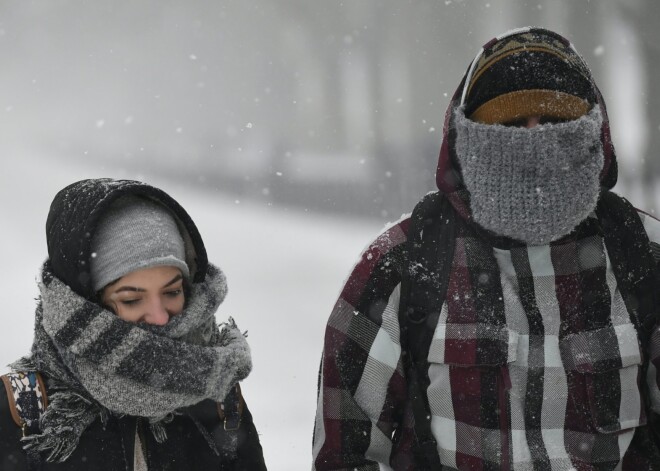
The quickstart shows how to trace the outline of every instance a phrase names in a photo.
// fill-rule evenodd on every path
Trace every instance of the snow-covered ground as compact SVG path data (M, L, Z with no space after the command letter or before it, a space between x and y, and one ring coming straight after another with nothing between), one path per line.
M262 441L268 466L271 471L309 470L311 462L311 440L315 407L317 374L320 358L324 326L335 299L359 252L381 228L378 222L332 217L237 201L223 194L182 185L175 181L144 177L121 169L76 165L41 156L18 154L5 150L2 157L4 167L0 175L0 216L2 231L0 237L0 286L4 288L3 305L0 314L3 339L0 343L0 373L4 373L6 364L29 351L32 338L33 315L37 291L35 280L38 269L46 257L45 222L50 202L57 191L69 183L84 178L107 176L145 180L166 190L186 208L196 222L205 241L210 260L226 272L229 284L229 295L217 314L218 322L232 315L242 329L248 330L253 353L254 370L243 386L244 394L254 416Z

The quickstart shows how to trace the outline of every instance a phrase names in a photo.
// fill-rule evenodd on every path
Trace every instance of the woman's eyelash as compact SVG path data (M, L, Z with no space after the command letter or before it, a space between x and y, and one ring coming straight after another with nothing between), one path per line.
M120 302L125 305L134 305L138 303L140 301L137 299L133 300L121 300Z
M165 292L165 296L171 297L173 298L177 297L182 294L183 290L181 289L175 289L177 290L173 290ZM131 299L127 300L120 300L119 302L124 305L129 306L135 305L141 301L140 299Z

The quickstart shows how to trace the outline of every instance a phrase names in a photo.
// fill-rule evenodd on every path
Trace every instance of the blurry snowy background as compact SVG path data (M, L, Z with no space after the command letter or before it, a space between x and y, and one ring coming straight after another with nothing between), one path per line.
M548 27L569 36L591 66L608 103L621 168L619 191L650 212L659 209L660 91L649 85L660 83L660 3L656 0L488 0L364 0L324 1L282 0L148 1L0 0L0 284L2 288L0 368L30 349L36 273L46 254L44 224L51 199L60 188L80 178L107 176L145 180L168 191L191 213L205 239L211 260L227 272L231 292L217 315L219 321L233 314L242 329L249 329L255 366L243 389L260 431L269 470L309 470L317 374L325 322L343 282L360 250L388 222L411 210L416 199L434 188L434 173L445 107L467 65L484 41L508 29L529 24Z

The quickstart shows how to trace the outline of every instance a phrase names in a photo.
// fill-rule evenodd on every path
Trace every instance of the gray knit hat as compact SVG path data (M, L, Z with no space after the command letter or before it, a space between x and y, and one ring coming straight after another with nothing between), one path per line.
M164 206L140 197L128 196L117 200L102 217L92 239L91 276L94 290L98 291L110 283L133 271L158 266L173 266L180 269L185 277L189 277L189 269L185 261L185 248L183 239L173 216Z

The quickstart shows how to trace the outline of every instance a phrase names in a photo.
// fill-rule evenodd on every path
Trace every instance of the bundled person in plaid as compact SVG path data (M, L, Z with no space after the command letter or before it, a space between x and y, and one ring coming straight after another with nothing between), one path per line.
M604 102L585 63L566 39L546 29L522 28L488 41L469 67L447 111L437 173L438 191L423 198L411 215L390 226L366 249L349 277L330 316L325 334L313 444L313 466L316 471L333 470L660 470L660 457L657 424L660 402L659 257L660 223L611 191L617 179L617 164Z
M1 377L5 387L0 387L0 470L186 471L193 470L258 471L265 469L259 437L237 384L252 370L248 342L232 320L218 327L214 316L228 289L223 271L208 262L204 243L191 217L171 196L153 186L130 180L93 179L76 182L59 191L52 202L46 225L48 256L41 272L32 354L11 365L12 372Z

